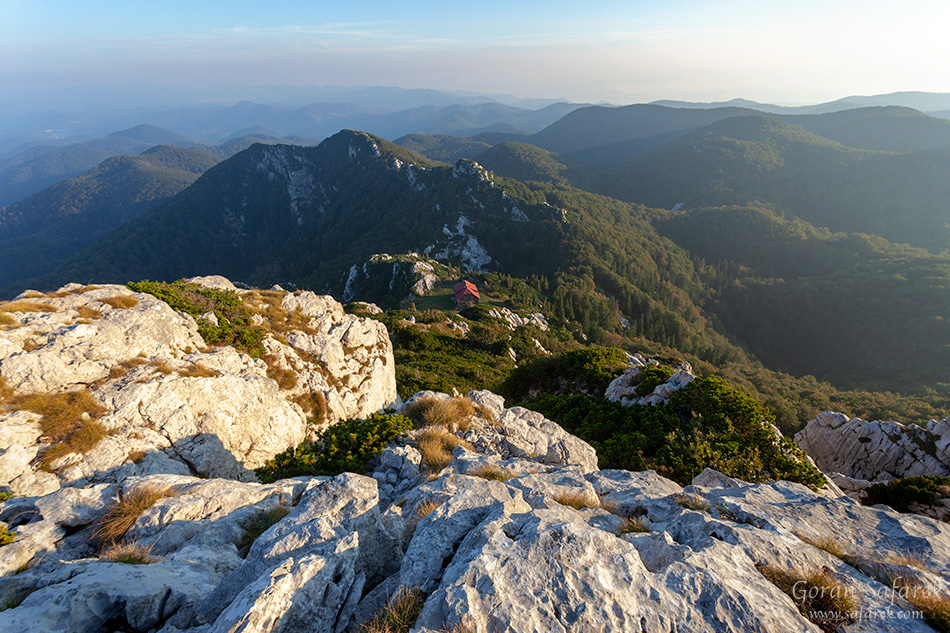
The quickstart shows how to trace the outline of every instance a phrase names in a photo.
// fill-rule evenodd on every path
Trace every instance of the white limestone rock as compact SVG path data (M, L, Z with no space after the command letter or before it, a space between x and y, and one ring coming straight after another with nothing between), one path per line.
M819 414L795 435L795 440L809 455L822 471L839 473L853 479L880 481L919 475L950 475L950 419L929 422L926 427L881 421L867 422L858 418L851 419L841 414L828 411Z

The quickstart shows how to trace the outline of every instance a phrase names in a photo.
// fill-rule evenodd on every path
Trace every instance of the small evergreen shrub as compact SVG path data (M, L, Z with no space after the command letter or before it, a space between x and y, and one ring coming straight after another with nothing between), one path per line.
M8 526L4 525L0 525L0 546L7 545L14 542L16 535L16 531L9 530Z
M657 386L666 382L674 372L670 367L664 365L652 364L641 368L639 376L639 382L635 390L636 396L643 397L650 394Z
M334 476L343 472L365 473L367 469L369 460L379 454L387 444L403 433L412 429L412 421L405 416L374 413L365 420L351 419L336 424L321 432L317 440L313 442L305 442L276 456L255 471L260 479L266 483L289 477L324 475Z
M861 501L865 505L873 505L882 504L887 505L900 512L907 512L910 504L915 503L925 505L932 505L938 503L940 499L950 497L950 477L944 477L928 475L903 478L885 483L875 484L865 489L866 497Z
M558 394L585 394L602 396L610 382L627 368L627 353L620 349L595 347L569 352L560 356L542 357L513 370L500 388L500 393L507 399L515 401L523 400L533 393Z
M753 399L732 388L721 378L711 376L697 378L674 394L666 405L624 407L618 403L582 395L560 396L545 395L527 400L523 406L541 413L559 424L566 430L591 444L597 451L601 469L616 468L635 471L651 468L685 486L706 467L746 481L761 482L784 479L819 488L825 484L825 478L819 470L804 460L804 452L788 438L777 436L772 429L773 417L769 410Z
M173 309L184 312L196 318L200 334L207 344L214 346L230 345L255 357L261 357L264 353L262 342L267 333L265 329L252 323L250 310L244 305L239 295L233 291L208 288L181 280L169 283L144 280L140 282L131 282L127 285L132 291L148 293L165 302ZM200 317L211 311L217 319L217 325Z

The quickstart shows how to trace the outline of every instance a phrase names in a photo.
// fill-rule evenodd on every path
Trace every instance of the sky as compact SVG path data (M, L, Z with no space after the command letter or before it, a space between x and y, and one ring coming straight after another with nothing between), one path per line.
M134 0L0 0L0 93L10 96L65 86L112 86L140 82L158 86L375 85L452 90L623 104L665 99L720 101L738 97L787 105L820 103L851 95L913 91L950 92L950 2L943 0L888 2L873 0L757 0L639 0L430 2L359 0L347 5L318 1L168 0L145 2Z

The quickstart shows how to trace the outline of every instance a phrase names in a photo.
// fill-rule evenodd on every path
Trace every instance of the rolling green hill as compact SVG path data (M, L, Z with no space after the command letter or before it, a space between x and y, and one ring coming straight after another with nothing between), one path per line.
M198 176L218 161L202 151L164 146L157 146L140 155L113 157L82 175L56 184L22 201L0 209L0 287L46 272L98 238L182 190L195 181Z

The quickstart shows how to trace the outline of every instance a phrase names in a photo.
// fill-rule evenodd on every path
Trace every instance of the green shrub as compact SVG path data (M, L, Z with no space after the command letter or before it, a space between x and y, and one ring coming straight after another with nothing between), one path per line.
M567 394L575 394L580 393L602 395L611 381L627 367L627 353L620 349L595 347L569 352L560 356L542 357L513 371L501 387L500 392L505 398L516 401L526 398L532 392Z
M824 477L818 469L804 461L804 453L786 437L776 437L771 426L772 414L755 400L733 389L722 379L715 377L699 377L673 395L669 404L653 406L625 406L604 399L585 396L542 396L526 401L526 406L557 422L569 432L589 442L597 451L600 467L633 470L653 469L685 486L707 466L730 476L753 482L762 482L780 479L795 481L816 488L824 485Z
M184 312L196 318L200 334L207 344L215 346L230 345L255 357L263 355L264 351L262 342L266 334L266 330L251 323L251 311L244 305L239 295L233 291L208 288L181 280L170 283L144 280L140 282L131 282L126 285L132 290L150 294L163 301L176 310ZM212 312L218 320L217 326L199 317L208 312Z
M365 473L369 461L383 450L387 444L404 432L412 429L412 422L404 416L375 413L364 420L352 419L341 422L322 431L316 441L303 443L276 456L256 471L259 478L266 483L289 477L326 475L334 476L343 472Z
M885 483L875 484L865 489L866 496L862 503L868 505L885 504L900 512L907 512L910 504L914 503L926 505L938 503L940 499L950 496L950 477L925 475L900 479Z
M652 393L657 386L666 382L674 372L669 366L654 364L642 367L639 376L639 382L635 390L637 396L643 397Z
M0 546L7 545L15 541L16 535L16 531L9 530L7 526L3 525L4 526L0 526Z

